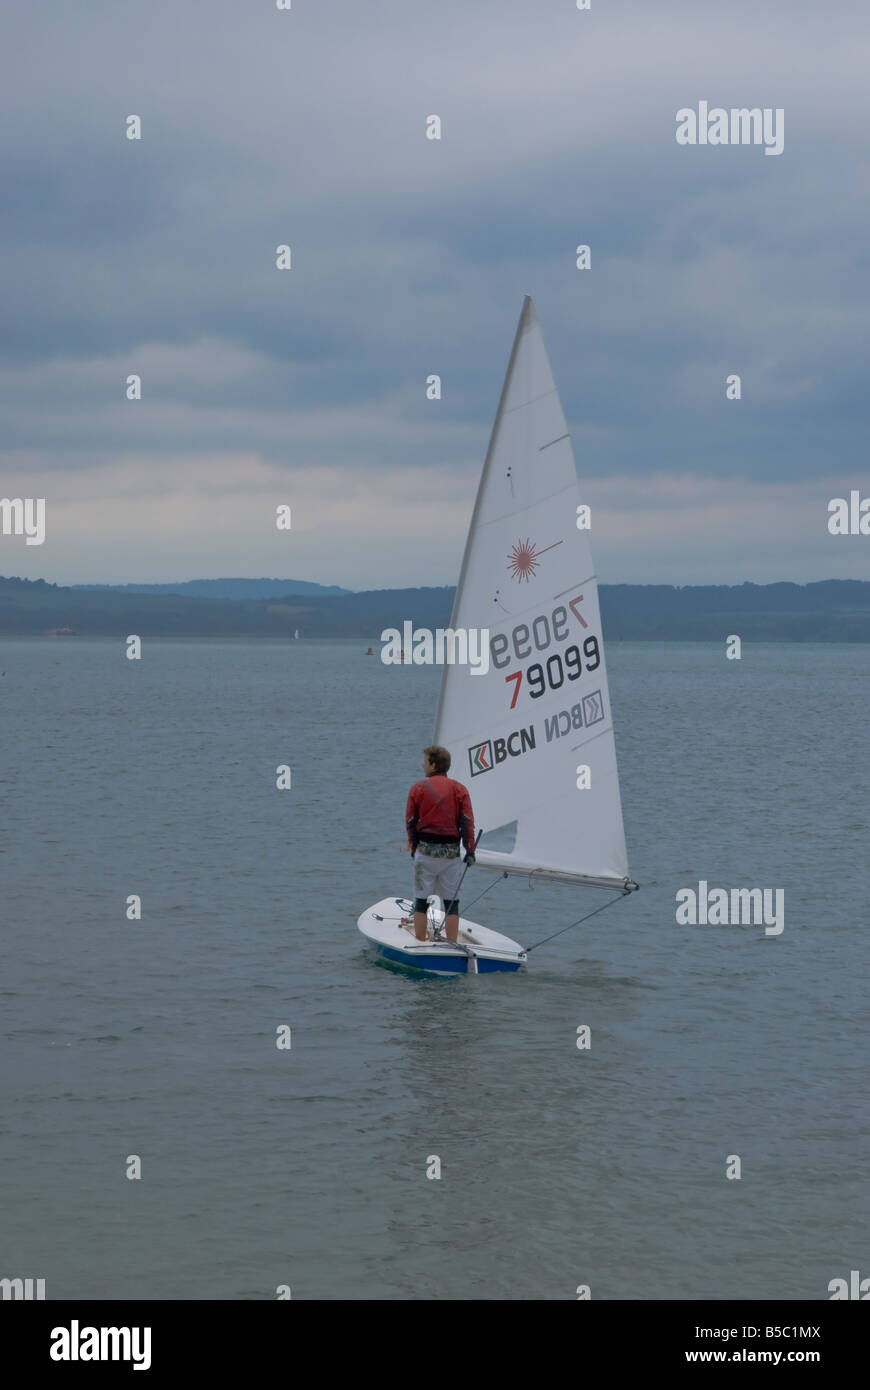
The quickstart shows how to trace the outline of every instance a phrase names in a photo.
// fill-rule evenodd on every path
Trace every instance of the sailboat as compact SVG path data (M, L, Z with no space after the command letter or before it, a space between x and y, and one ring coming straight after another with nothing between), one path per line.
M450 624L452 630L486 629L489 633L489 666L484 675L460 664L444 664L434 741L451 752L450 776L467 785L480 832L475 853L477 866L535 879L617 890L620 898L639 887L629 876L597 588L589 539L588 510L582 502L570 439L532 300L525 297L469 528ZM385 959L436 974L516 971L525 965L532 948L461 917L457 943L445 940L443 911L429 900L427 941L415 939L411 898L386 898L358 918L358 928Z

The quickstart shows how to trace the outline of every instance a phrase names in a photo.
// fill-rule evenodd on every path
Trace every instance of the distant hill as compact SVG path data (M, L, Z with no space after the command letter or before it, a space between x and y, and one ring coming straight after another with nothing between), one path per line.
M311 592L292 592L284 588L265 597L204 597L169 586L61 587L41 580L0 579L0 635L36 635L68 626L81 636L245 637L291 638L298 628L303 638L355 637L374 644L385 627L400 627L406 621L433 629L449 624L454 592L452 587L371 590L357 593L310 585ZM720 641L734 632L747 641L870 642L870 581L829 580L803 585L788 583L728 586L602 585L599 591L606 640ZM283 584L279 581L197 581L219 584Z
M234 600L251 599L262 599L291 594L318 594L324 596L336 596L352 592L336 586L325 586L310 582L297 580L227 578L223 579L202 579L170 583L107 585L102 584L74 585L69 587L79 590L97 590L114 592L230 599Z

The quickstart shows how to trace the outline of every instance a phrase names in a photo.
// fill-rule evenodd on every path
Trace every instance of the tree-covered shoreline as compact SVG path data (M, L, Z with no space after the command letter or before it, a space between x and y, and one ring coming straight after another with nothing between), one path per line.
M0 577L0 636L33 636L68 627L81 636L263 637L292 639L297 629L304 638L355 637L375 642L386 627L401 627L406 620L431 629L448 626L454 594L453 587L370 590L357 593L284 592L261 598L204 597L187 593L142 593L119 587L65 587L38 580ZM804 585L789 583L700 586L601 584L599 591L604 629L607 640L710 641L735 633L748 641L870 642L870 581L828 580ZM273 581L219 581L223 584L277 583Z

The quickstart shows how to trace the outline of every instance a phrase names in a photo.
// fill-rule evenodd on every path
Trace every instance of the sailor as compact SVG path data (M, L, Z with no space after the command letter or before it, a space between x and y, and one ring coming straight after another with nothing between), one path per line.
M406 822L409 849L414 859L415 891L414 929L419 942L427 939L427 898L436 893L444 900L447 939L454 942L458 940L459 915L458 888L464 872L460 855L460 843L465 844L465 865L474 864L475 831L471 802L466 786L447 776L451 761L451 754L441 746L430 746L424 750L423 770L426 778L414 784L410 790L406 811Z

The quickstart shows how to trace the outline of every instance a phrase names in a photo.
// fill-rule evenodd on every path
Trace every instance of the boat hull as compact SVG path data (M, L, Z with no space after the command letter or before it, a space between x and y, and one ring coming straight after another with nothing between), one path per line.
M379 957L394 964L436 975L475 974L517 972L526 962L526 954L520 943L461 917L459 927L459 948L444 940L417 941L413 931L413 903L410 899L387 898L367 909L358 920L358 928L374 948ZM433 931L443 932L444 912L429 906L430 937Z

